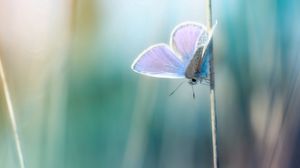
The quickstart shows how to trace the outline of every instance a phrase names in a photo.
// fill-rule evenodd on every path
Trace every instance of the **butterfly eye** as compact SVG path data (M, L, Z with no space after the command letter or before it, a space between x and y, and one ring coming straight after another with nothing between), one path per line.
M194 78L191 79L193 83L194 82L198 81Z

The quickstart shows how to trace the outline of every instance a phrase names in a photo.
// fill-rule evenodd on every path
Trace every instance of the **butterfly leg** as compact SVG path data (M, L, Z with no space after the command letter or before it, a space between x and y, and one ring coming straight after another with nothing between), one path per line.
M210 86L210 83L209 79L204 79L199 83L206 86Z
M210 84L210 79L208 78L204 78L201 83L209 86Z

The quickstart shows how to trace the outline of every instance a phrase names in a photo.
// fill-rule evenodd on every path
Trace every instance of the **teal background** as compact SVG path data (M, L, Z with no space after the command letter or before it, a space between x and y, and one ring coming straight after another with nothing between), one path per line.
M205 0L130 0L64 0L26 1L12 0L0 2L0 57L3 62L15 111L26 168L177 168L212 167L209 88L201 85L195 87L196 99L192 98L192 88L187 84L183 85L173 96L168 96L182 80L175 80L151 78L134 73L129 67L138 54L151 45L162 42L168 43L172 29L178 24L185 21L194 21L205 24L207 20L207 5ZM219 21L214 36L214 50L216 73L216 86L220 157L220 166L226 168L281 167L299 167L300 128L299 101L299 87L300 1L269 0L259 1L234 0L224 1L213 0L213 21ZM0 98L0 168L19 168L14 141L1 81Z

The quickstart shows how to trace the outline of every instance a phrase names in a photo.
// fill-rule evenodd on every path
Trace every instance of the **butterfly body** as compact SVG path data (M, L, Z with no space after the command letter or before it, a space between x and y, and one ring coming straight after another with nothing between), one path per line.
M193 85L198 83L196 82L200 81L201 83L202 79L203 79L207 77L206 75L201 72L202 66L202 55L204 47L201 47L197 49L193 57L193 58L188 65L185 72L185 77L188 79L190 79L189 83Z
M161 43L150 47L141 53L132 64L132 68L135 72L140 73L144 75L161 78L185 78L189 79L189 84L194 85L198 83L208 79L209 73L210 47L209 49L212 33L214 31L208 31L205 26L194 22L185 22L175 27L171 34L170 43L170 47L166 44Z

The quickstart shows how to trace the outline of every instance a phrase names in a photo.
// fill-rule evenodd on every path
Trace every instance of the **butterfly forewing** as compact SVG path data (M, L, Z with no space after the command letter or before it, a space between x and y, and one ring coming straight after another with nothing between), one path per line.
M158 44L151 47L150 47L140 54L137 59L133 62L132 67L134 71L148 76L164 78L183 78L185 69L182 62L169 47L165 44Z

